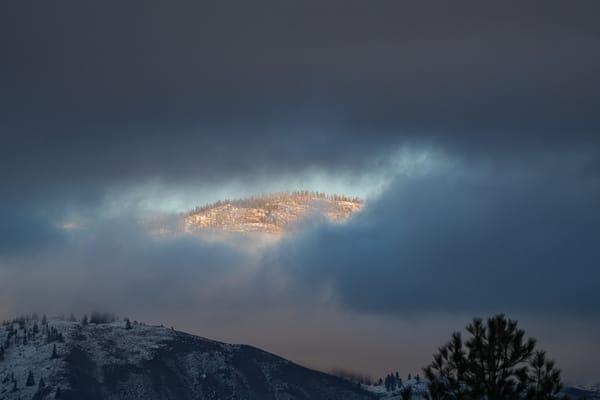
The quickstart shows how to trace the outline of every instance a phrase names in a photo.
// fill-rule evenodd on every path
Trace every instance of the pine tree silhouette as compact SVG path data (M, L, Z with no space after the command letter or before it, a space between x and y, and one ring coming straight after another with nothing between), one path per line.
M450 341L439 349L430 365L423 370L429 381L429 391L432 400L442 400L451 399L458 400L473 399L504 400L524 398L535 400L543 400L554 399L560 388L560 371L554 368L554 362L546 360L544 352L539 351L534 353L536 342L533 338L525 339L525 332L517 327L517 321L511 320L501 314L487 319L486 324L477 317L465 328L471 337L464 343L460 333L454 333Z
M555 364L553 360L547 360L545 351L536 351L533 356L529 364L530 368L527 378L528 389L525 398L527 400L543 400L552 399L561 390L562 386L560 378L560 371L555 368Z

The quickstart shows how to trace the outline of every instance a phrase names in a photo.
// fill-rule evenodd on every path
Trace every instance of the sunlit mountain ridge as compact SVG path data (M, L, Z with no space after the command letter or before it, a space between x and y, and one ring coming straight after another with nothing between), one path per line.
M209 229L228 232L244 233L249 232L262 232L274 234L282 233L292 225L308 217L322 218L333 223L343 223L362 208L364 204L363 200L357 197L350 197L338 194L330 195L321 192L305 191L275 193L235 200L224 200L196 208L188 213L183 214L183 220L184 230L189 232L198 230Z

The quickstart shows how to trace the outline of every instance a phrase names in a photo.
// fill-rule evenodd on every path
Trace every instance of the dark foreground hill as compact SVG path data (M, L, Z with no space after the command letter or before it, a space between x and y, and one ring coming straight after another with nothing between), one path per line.
M0 328L0 400L23 399L119 399L177 399L312 400L335 400L372 399L373 395L342 379L305 368L279 357L250 346L226 344L183 333L167 328L134 323L130 325L122 321L99 324L52 319L47 321L25 319L5 324Z

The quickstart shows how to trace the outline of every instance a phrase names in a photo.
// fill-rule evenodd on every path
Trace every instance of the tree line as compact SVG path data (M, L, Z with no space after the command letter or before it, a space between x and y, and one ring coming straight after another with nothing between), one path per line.
M330 195L323 192L304 190L298 190L300 191L281 192L260 196L255 196L238 199L229 199L221 200L205 205L196 207L183 215L188 216L204 212L214 208L229 204L230 205L241 208L268 208L273 201L282 201L300 199L320 199L334 201L344 201L362 204L363 200L358 197L351 197L339 194L334 194Z

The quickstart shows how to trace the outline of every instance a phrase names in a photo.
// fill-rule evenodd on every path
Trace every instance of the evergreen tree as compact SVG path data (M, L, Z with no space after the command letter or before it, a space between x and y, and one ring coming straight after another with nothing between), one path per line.
M57 352L56 344L54 344L53 347L51 357L51 359L56 359L58 357Z
M527 382L524 382L528 387L525 399L530 400L549 400L554 398L562 388L560 377L560 370L556 369L554 361L546 359L546 353L543 351L536 351L533 356L529 364L530 368L527 377Z
M534 352L536 343L532 337L526 340L524 331L517 328L517 322L506 318L503 314L487 319L486 323L476 317L466 328L471 337L464 344L459 333L454 333L450 341L439 349L430 365L423 370L429 381L429 390L432 400L454 400L469 399L510 400L526 397L532 400L544 400L553 399L560 388L560 372L554 368L554 362L545 360L545 352Z
M35 381L34 376L32 371L31 370L28 372L28 376L26 382L26 386L33 386L35 385Z
M84 314L84 315L81 322L83 326L88 325L88 318L87 314Z
M529 360L535 348L536 341L531 338L524 340L525 331L517 328L517 322L506 318L502 314L488 319L484 326L482 319L475 319L466 329L472 336L466 344L469 350L468 365L470 374L468 382L473 389L473 395L483 397L485 396L491 400L511 398L515 398L525 389L518 379L524 372L522 364Z
M129 318L125 318L125 329L129 330L132 329L132 326L130 321Z
M387 375L384 381L384 386L385 384L386 391L394 391L396 388L396 384L397 386L396 380L393 374L391 374L391 373Z
M424 374L429 380L429 391L433 400L442 400L449 399L460 400L465 399L467 394L465 384L467 376L467 361L460 332L455 332L450 341L439 349L437 354L434 355L434 360L431 365L424 369Z
M412 386L407 386L403 388L401 392L401 399L404 400L411 400L412 398Z
M389 391L390 390L389 379L389 375L386 375L385 379L384 380L384 384L386 391Z

